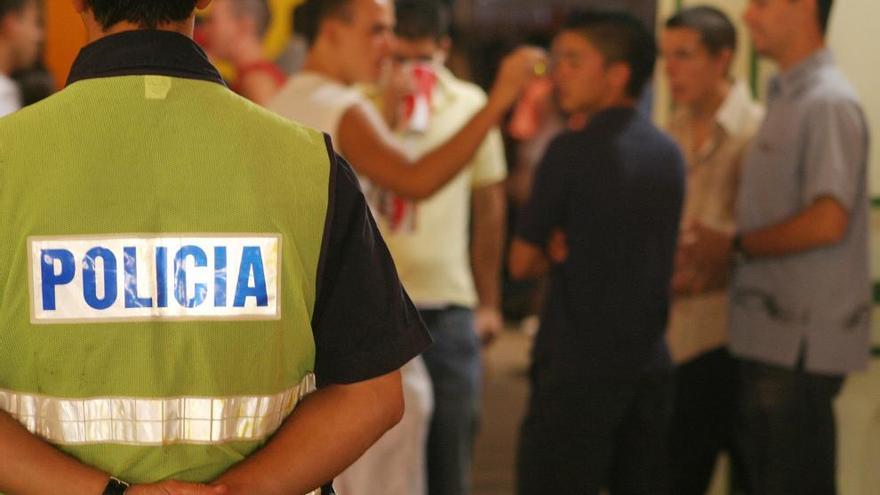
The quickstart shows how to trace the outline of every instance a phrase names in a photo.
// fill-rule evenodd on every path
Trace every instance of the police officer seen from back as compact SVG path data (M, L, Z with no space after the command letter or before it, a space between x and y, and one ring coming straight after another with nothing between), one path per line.
M315 494L400 419L404 407L398 369L428 346L430 339L402 286L349 166L334 153L325 136L264 111L228 90L192 38L195 8L206 8L211 0L71 0L83 18L91 42L79 53L64 91L0 121L0 210L7 214L0 226L0 471L0 492L9 495L63 493L69 495Z

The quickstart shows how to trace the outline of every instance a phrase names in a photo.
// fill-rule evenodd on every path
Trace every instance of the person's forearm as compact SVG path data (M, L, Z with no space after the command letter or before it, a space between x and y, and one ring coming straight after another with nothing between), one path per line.
M508 269L511 277L516 280L520 280L538 278L546 274L550 268L550 261L544 252L539 248L519 238L515 238L511 246L508 263Z
M98 470L80 463L33 435L4 411L0 410L0 492L12 495L54 495L61 493L68 495L100 495L107 484L109 476Z
M491 130L499 123L507 109L490 100L489 104L471 118L469 122L447 142L410 164L404 172L388 178L393 182L388 187L398 194L415 200L426 199L434 194L458 174L470 161Z
M848 214L839 203L832 199L825 198L820 200L790 219L770 227L740 234L744 251L751 257L770 257L790 255L835 244L841 241L846 234L848 226Z
M496 184L476 190L473 195L473 216L471 258L472 270L480 306L495 309L500 308L500 277L504 237L506 229L505 201L503 185Z
M279 431L264 448L223 475L217 482L227 486L229 495L286 495L307 493L330 481L356 460L386 431L399 421L403 410L403 402L399 371L368 382L347 386L329 386L310 395L298 406Z

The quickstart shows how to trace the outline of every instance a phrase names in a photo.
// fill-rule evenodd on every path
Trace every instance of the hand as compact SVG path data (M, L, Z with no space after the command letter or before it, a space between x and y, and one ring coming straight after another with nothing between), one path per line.
M700 293L714 288L723 286L729 276L732 253L732 244L733 234L713 228L697 220L689 220L683 226L679 247L676 257L676 274L673 278L673 288L685 289L685 281L689 287L683 292L694 293Z
M213 486L201 484L178 482L180 481L167 481L159 483L146 485L132 485L126 492L127 495L227 495L228 491L227 487L222 485Z
M550 261L555 264L561 264L565 262L569 256L569 252L566 234L561 230L557 230L552 233L547 245L547 256Z
M501 113L506 112L515 102L528 85L535 79L544 75L539 69L547 70L548 57L545 51L538 48L526 46L517 49L503 60L490 95L490 104Z
M483 347L486 348L492 345L497 339L504 327L503 317L498 309L494 307L481 307L477 309L475 316L475 325L477 333Z

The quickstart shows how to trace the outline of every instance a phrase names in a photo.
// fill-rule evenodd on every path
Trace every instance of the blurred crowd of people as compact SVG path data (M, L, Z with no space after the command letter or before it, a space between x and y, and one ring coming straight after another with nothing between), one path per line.
M488 93L452 73L446 65L452 47L450 6L437 0L306 0L293 12L296 33L282 63L266 58L262 42L273 18L267 0L214 0L195 34L212 60L230 67L229 87L281 116L324 131L357 175L405 288L434 338L433 346L402 369L407 408L403 420L335 482L342 495L465 495L471 492L472 450L479 425L483 352L503 330L502 279L544 279L530 375L531 395L519 440L517 494L579 494L701 494L707 491L718 456L724 451L731 459L732 494L835 494L836 447L833 403L847 374L867 367L871 301L868 260L868 131L859 100L824 43L832 0L770 0L749 2L744 18L755 51L777 64L780 73L770 83L766 107L756 102L745 79L732 68L737 52L746 49L728 15L711 6L687 7L665 21L657 34L627 12L574 11L554 35L549 53L525 46L503 60L496 83ZM37 0L0 0L0 116L49 94L45 72L32 73L42 35ZM640 108L660 56L675 108L661 131Z

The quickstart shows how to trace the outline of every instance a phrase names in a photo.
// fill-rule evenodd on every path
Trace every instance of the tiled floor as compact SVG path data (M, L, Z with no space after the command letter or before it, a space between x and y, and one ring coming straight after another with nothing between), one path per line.
M529 339L521 333L511 331L506 333L486 355L486 383L481 433L477 441L474 478L474 495L513 495L513 487L516 439L528 392L526 373L528 362ZM839 423L840 495L880 495L880 361L876 361L869 372L850 377L838 401L837 408ZM709 495L725 495L723 463Z

